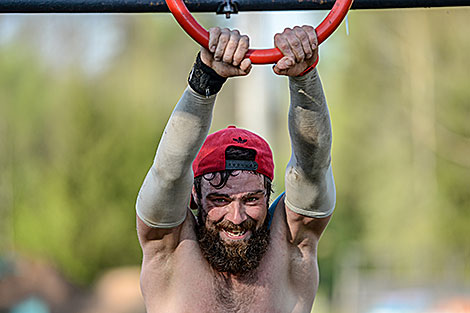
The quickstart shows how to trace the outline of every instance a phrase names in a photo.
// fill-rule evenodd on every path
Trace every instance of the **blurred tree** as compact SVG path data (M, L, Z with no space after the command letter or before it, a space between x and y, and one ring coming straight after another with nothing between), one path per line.
M325 277L329 280L338 270L337 264L348 260L346 246L355 249L360 256L362 269L376 268L397 280L437 284L457 278L453 283L464 282L469 276L470 239L468 232L470 221L470 157L470 107L469 72L470 62L466 56L470 46L470 39L465 33L469 9L405 10L373 12L354 12L350 14L351 35L345 41L339 41L340 34L334 34L339 43L335 48L342 52L341 56L334 54L328 71L322 71L333 118L334 140L333 162L338 192L337 210L319 250Z
M121 44L124 48L107 70L90 77L75 61L66 68L52 71L34 52L34 48L20 38L0 48L0 130L2 147L1 160L2 168L1 213L12 226L1 229L9 240L2 240L2 252L12 248L52 260L75 282L88 283L102 270L110 266L139 263L141 253L136 238L134 204L138 189L151 163L159 137L174 104L185 87L185 81L197 47L175 25L170 16L120 17L115 26L126 30ZM30 36L47 21L45 17L28 24L24 32ZM72 36L70 41L60 43L65 46L77 38ZM76 61L81 52L77 50Z

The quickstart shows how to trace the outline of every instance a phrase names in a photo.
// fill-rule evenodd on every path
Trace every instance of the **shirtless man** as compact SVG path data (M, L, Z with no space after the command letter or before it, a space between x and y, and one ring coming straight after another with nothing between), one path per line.
M202 48L189 77L189 84L168 122L158 148L154 162L140 190L136 205L138 234L143 253L141 286L148 313L188 312L205 313L237 312L306 313L311 311L318 284L317 245L321 235L327 225L335 205L335 190L330 163L331 131L329 115L320 80L314 67L318 59L316 30L309 26L290 28L275 36L275 44L285 56L272 68L276 74L289 76L291 101L289 113L289 131L293 153L286 170L285 183L286 191L268 208L274 164L269 146L262 138L248 131L233 127L227 128L208 136L215 96L227 77L247 75L251 69L251 61L244 58L249 46L248 37L240 35L238 31L216 28L210 30L209 50ZM188 209L189 205L198 212L196 216Z

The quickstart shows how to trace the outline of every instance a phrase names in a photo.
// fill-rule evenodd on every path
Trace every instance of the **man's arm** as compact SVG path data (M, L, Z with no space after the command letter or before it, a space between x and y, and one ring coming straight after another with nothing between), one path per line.
M185 219L193 178L191 164L204 140L207 135L210 126L213 108L215 100L215 95L208 97L202 96L188 86L177 104L167 124L158 147L154 161L144 181L139 193L136 204L137 216L150 228L172 228L181 224Z
M316 69L302 77L289 77L291 101L289 112L289 130L292 148L292 155L287 167L285 179L286 193L285 203L288 209L306 218L298 219L301 224L313 231L318 238L326 226L327 220L333 212L336 197L334 181L331 166L331 158L330 154L332 137L330 121L328 109L318 74Z
M333 211L335 203L335 189L331 166L331 158L330 154L332 137L329 113L322 87L317 71L314 69L302 76L297 76L310 66L316 64L318 56L317 40L315 30L309 26L297 27L292 30L287 29L281 34L276 35L275 43L281 50L285 57L279 61L274 70L277 74L289 76L289 83L291 103L289 110L289 131L292 148L292 155L286 170L285 182L286 194L285 199L286 213L292 239L295 244L304 244L314 248L321 234L325 228Z
M138 230L139 239L143 247L149 242L162 246L158 248L175 248L178 243L182 224L185 220L193 182L192 162L205 139L209 131L214 103L216 94L227 77L247 75L251 68L251 61L243 59L248 49L248 37L242 36L236 31L231 31L227 29L213 28L210 32L209 50L202 48L190 75L189 86L177 104L167 124L162 137L153 163L145 179L138 196L136 205Z

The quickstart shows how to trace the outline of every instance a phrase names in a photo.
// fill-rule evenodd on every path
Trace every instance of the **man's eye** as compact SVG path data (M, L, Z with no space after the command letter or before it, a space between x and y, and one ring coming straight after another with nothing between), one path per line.
M246 202L249 203L253 203L258 201L260 199L257 197L250 197L246 199Z
M211 200L215 203L220 204L224 204L228 202L226 199L220 198L215 199Z

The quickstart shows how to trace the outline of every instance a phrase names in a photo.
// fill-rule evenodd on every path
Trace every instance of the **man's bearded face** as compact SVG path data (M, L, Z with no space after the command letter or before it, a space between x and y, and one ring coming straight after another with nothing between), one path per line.
M223 188L217 189L211 186L207 181L202 183L202 198L199 204L198 222L196 232L203 255L215 270L232 274L241 275L248 273L257 268L269 245L269 234L267 212L266 194L263 178L255 174L240 172L237 176L230 177Z

